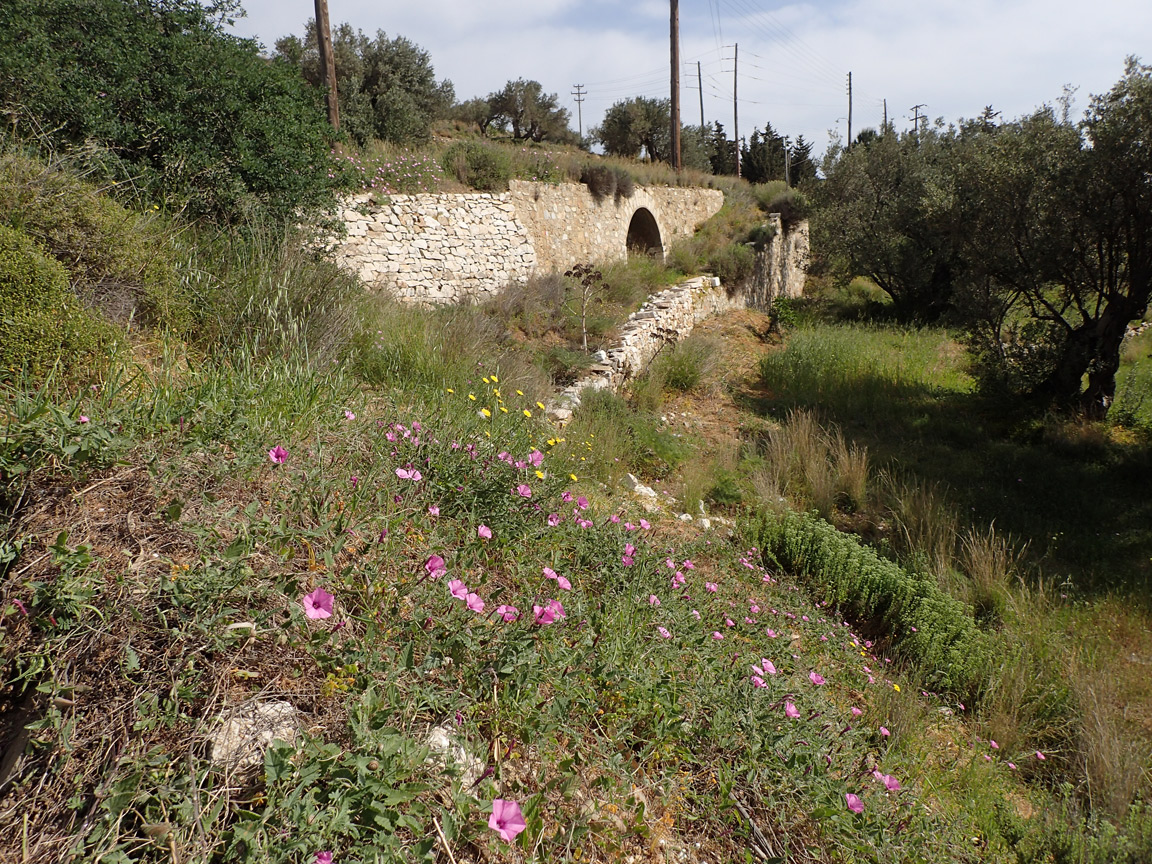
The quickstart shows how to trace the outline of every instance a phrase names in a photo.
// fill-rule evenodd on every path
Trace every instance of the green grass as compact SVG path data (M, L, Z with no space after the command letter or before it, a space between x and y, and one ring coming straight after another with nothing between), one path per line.
M1086 592L1124 588L1146 598L1151 584L1152 512L1145 491L1152 469L1146 446L1110 440L1106 431L1052 418L1038 422L1018 417L1001 405L979 397L966 371L964 350L944 331L906 331L893 327L808 323L789 334L785 349L767 356L760 367L764 394L748 407L772 417L795 407L816 410L823 419L837 423L849 439L866 448L876 468L894 465L920 482L938 486L965 524L991 524L1029 546L1031 555L1044 561L1045 571Z

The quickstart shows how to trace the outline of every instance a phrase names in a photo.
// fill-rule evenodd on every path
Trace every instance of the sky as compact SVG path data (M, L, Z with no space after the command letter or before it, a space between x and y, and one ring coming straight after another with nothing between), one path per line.
M911 128L913 111L950 122L974 116L990 105L1008 120L1058 100L1067 84L1075 88L1074 116L1081 116L1092 94L1104 93L1122 76L1125 57L1135 54L1152 64L1152 3L1147 0L964 0L830 0L802 3L767 0L680 0L682 123L699 124L702 88L704 122L720 121L732 135L734 62L739 131L743 139L769 122L782 135L806 137L818 155L827 148L831 135L846 136L849 110L847 75L852 72L852 134L881 124L886 99L889 120L899 129ZM636 96L666 98L670 93L670 0L328 0L331 25L346 22L372 36L381 29L390 37L403 35L428 52L438 79L451 79L458 100L487 95L515 78L536 79L571 112L573 129L580 123L573 89L583 84L582 127L586 133L613 103ZM313 0L241 0L247 15L234 23L235 34L260 40L270 52L277 37L302 33L315 8Z

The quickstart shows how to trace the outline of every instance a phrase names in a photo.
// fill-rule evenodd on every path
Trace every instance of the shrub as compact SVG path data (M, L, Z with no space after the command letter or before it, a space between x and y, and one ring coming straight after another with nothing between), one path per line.
M507 190L512 171L511 163L506 153L497 148L473 141L466 141L452 145L443 154L442 163L446 171L468 186L481 191L495 192Z
M283 220L298 219L302 211L319 212L333 206L339 178L329 167L331 134L319 98L287 63L266 61L257 43L227 34L224 19L233 3L204 6L194 0L9 0L0 6L0 76L9 112L22 128L50 129L52 141L73 144L96 141L118 154L128 166L120 174L155 203L186 207L188 213L239 221L262 209Z
M48 256L28 237L7 227L0 226L0 311L4 337L0 342L0 374L7 375L7 370L26 368L37 377L59 362L66 370L84 364L109 336L107 328L90 313L83 309L69 288L67 273L63 266Z
M902 655L919 667L927 682L943 690L970 697L983 691L993 656L993 639L976 626L971 608L943 592L931 576L907 571L895 563L884 559L853 536L839 532L824 520L791 512L761 515L753 525L753 543L761 548L764 559L803 579L819 598L836 603L845 613L870 626L882 630Z
M0 153L0 208L0 220L26 233L68 269L76 292L86 305L99 307L113 321L138 320L150 326L184 332L193 324L190 297L179 292L175 266L175 231L158 216L151 218L129 211L79 175L69 160L53 157L38 159L10 149Z
M586 184L593 199L598 203L607 198L615 196L617 187L618 177L617 172L606 165L585 166L580 176L580 182Z

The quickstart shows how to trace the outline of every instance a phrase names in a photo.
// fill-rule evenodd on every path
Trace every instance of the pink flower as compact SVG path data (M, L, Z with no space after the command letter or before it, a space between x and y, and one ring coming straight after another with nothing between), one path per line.
M845 793L845 797L847 804L849 810L855 813L862 813L864 809L863 801L856 795L852 793Z
M78 419L79 424L86 424L90 422L90 418L85 415L81 414Z
M649 530L651 526L649 522L644 519L640 519L639 525L641 529L645 530Z
M700 620L701 619L701 615L698 610L694 609L690 611L692 612L691 613L696 620Z
M767 659L761 659L762 667L765 672L770 675L777 675L777 669L771 661Z
M541 465L544 458L543 454L537 450L533 450L528 456L527 461L534 467L538 467Z
M1037 759L1041 761L1045 761L1046 759L1045 755L1040 751L1036 751L1035 755Z
M547 604L547 608L551 611L555 618L562 619L566 617L565 611L560 601L554 599L550 599Z
M633 556L636 550L633 544L627 543L625 547L624 554L628 556Z
M487 525L482 524L477 528L477 533L480 538L488 540L492 538L492 531Z
M854 717L858 717L863 713L862 710L854 706L851 708L851 712Z
M458 599L465 600L469 592L467 587L460 578L449 581L448 585L451 595Z
M429 515L433 517L438 517L440 514L440 508L436 505L430 505L428 509Z
M562 590L571 591L571 585L570 581L566 578L558 575L556 580L558 587L562 589Z
M273 464L283 464L286 460L288 456L288 452L280 445L277 445L268 451L268 457ZM83 418L82 422L87 422L87 418Z
M550 513L547 519L547 524L551 527L556 527L560 522L562 517L555 513Z
M561 495L562 499L565 503L570 503L573 499L573 497L569 491L565 490Z
M735 626L735 622L733 621L729 618L725 618L725 624L727 627L731 627Z
M796 719L800 717L800 713L792 701L786 701L785 706L785 716L791 719Z
M751 680L754 686L758 688L766 688L767 686L766 682L758 675L754 674L751 676Z
M433 579L437 579L447 572L444 559L438 555L434 554L429 557L424 566L429 575Z
M777 634L770 628L767 628L766 633L768 637L773 639L777 638Z
M628 567L633 565L634 560L631 556L627 555L622 555L621 559L623 566Z
M880 734L884 737L889 737L891 733L886 727L882 726L879 728Z
M320 851L315 853L314 864L332 864L333 860L333 853L330 851Z
M812 684L819 686L826 683L826 679L822 676L814 671L810 672L808 677Z
M548 567L544 567L542 572L545 578L553 580L557 579L557 574L552 568Z
M310 619L325 619L332 616L334 596L321 588L317 588L312 592L301 599L305 610L306 617Z
M589 502L585 496L581 495L575 500L578 506L581 510L585 510L589 507Z
M717 591L718 587L716 583L710 582L705 582L705 587L708 592L713 593Z
M671 634L669 630L662 626L658 626L657 629L660 636L665 639L671 639Z
M1007 764L1009 768L1013 770L1017 770L1017 766L1012 762L1008 762Z
M18 599L13 599L12 603L19 609L23 616L27 617L28 615L27 609L22 601Z
M351 410L345 409L344 414L346 420L350 421L355 420L356 416Z
M484 602L477 594L468 592L465 599L467 607L474 612L479 613L483 612L484 606Z
M525 498L531 498L532 494L531 488L526 484L520 484L516 487L516 491L519 496Z
M899 781L891 775L883 774L879 779L881 780L888 791L898 791L901 787Z
M653 606L660 606L661 604L659 599L655 594L651 594L648 599L649 604Z
M541 625L545 625L553 623L556 619L555 615L550 608L533 605L534 619L534 623Z
M516 620L519 616L519 612L516 607L508 605L502 605L497 608L496 613L501 616L505 622L511 622Z
M495 799L492 804L492 811L488 823L489 827L498 833L501 838L507 842L512 842L518 834L525 830L526 824L519 805L514 801Z
M690 570L695 568L694 563L690 560L686 559L683 563L683 567Z
M714 640L719 641L724 639L724 635L717 631L714 631L711 638Z
M989 742L992 749L999 749L999 746L995 740L991 739L990 740Z

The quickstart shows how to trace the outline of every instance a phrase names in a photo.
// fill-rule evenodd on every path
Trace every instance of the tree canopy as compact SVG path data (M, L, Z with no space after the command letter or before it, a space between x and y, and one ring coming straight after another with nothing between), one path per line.
M1108 93L1095 96L1080 124L1048 106L1022 119L996 125L990 108L975 120L899 136L890 131L830 156L818 195L817 243L840 276L868 275L890 296L906 318L930 322L948 314L968 330L984 384L1031 398L1041 406L1056 405L1101 418L1114 398L1122 341L1128 323L1146 313L1152 291L1152 68L1130 57L1123 77Z
M361 145L372 138L401 144L427 140L433 122L449 113L455 98L454 87L449 80L437 81L429 53L403 36L389 37L381 29L372 40L346 22L333 28L332 40L342 129ZM298 67L309 84L318 89L322 82L314 19L306 23L304 37L290 36L276 41L276 56Z

